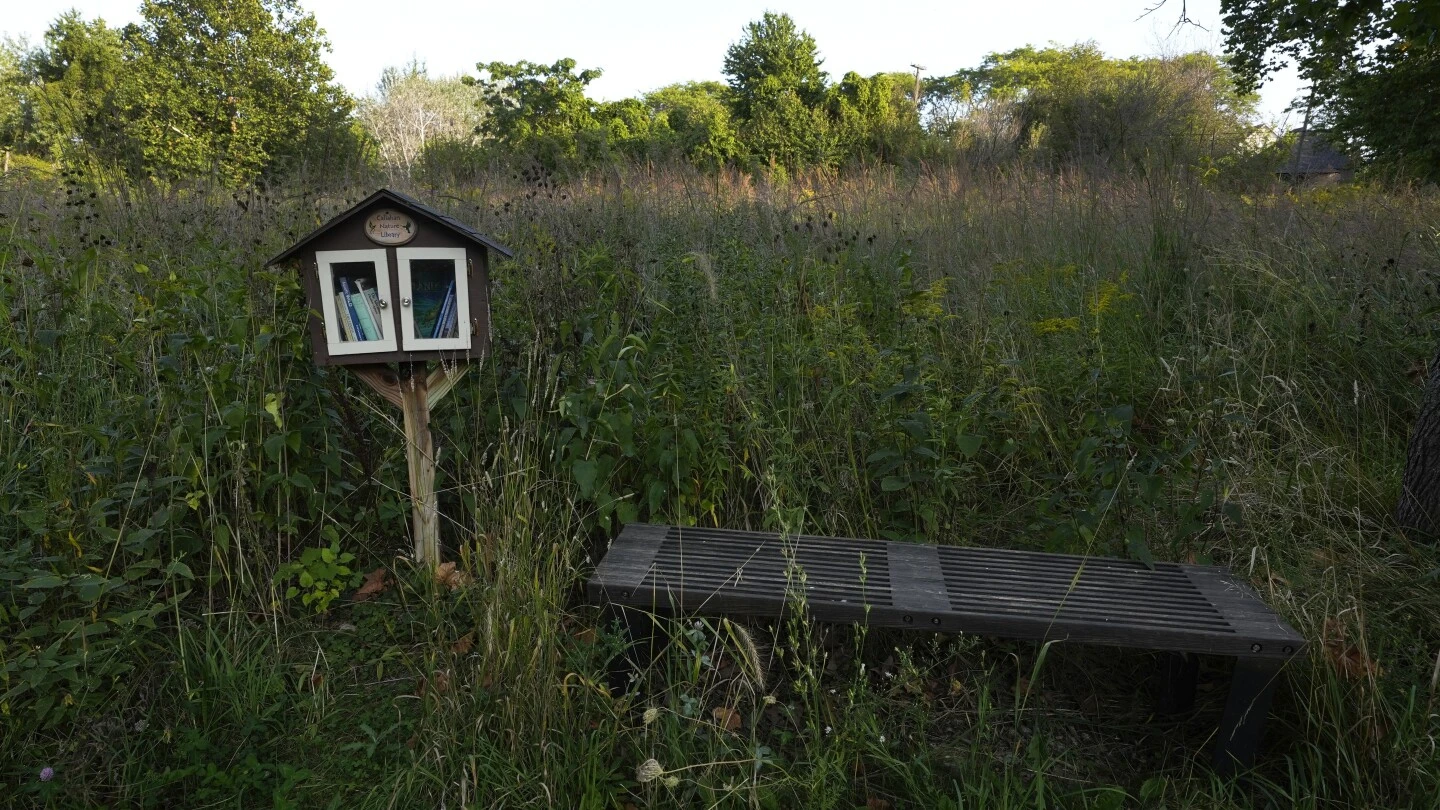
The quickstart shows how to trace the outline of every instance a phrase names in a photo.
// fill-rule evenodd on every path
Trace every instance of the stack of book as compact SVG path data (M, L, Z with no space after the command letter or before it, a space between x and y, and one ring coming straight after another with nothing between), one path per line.
M364 279L352 279L341 277L339 281L342 291L336 294L336 309L343 340L348 341L366 341L383 339L383 320L377 291Z
M449 338L458 336L456 305L456 285L452 279L442 300L440 311L431 334L431 338Z

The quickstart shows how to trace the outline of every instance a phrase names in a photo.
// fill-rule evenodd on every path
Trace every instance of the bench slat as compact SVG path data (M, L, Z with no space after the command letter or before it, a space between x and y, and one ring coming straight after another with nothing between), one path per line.
M926 545L892 542L887 544L887 553L892 591L890 604L901 610L925 612L947 612L952 610L936 547Z
M709 612L776 617L788 614L802 594L808 615L821 621L862 622L875 627L919 628L1041 640L1057 640L1252 657L1288 657L1302 650L1305 642L1246 585L1223 568L1165 563L1150 567L1128 560L866 540L631 524L617 538L588 586L592 598L663 612Z

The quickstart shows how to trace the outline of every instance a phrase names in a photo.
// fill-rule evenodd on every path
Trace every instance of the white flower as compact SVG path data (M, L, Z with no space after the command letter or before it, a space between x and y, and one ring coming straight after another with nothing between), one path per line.
M645 710L642 716L642 720L643 724L648 725L654 722L659 716L659 709L655 707L650 707Z
M831 726L826 725L824 732L827 736L831 734L833 730Z
M664 774L664 769L656 759L650 758L645 761L638 766L636 772L637 781L644 783L650 782L658 778Z

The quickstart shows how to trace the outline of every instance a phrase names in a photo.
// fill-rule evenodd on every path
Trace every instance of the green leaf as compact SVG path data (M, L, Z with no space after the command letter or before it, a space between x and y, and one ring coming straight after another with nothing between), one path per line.
M978 451L982 443L982 437L977 435L961 434L956 439L957 446L966 459L972 459Z
M1143 528L1137 525L1132 525L1126 531L1126 546L1130 557L1143 563L1149 568L1153 570L1155 566L1154 557L1145 540Z
M881 482L881 489L885 492L891 492L903 490L909 487L910 483L908 479L895 476L886 476Z
M20 588L31 589L51 589L65 584L68 579L52 575L45 575L30 580L21 585Z
M594 494L595 484L598 471L598 466L596 462L591 460L577 460L572 466L572 473L579 488L581 497L588 499Z
M892 448L885 448L876 451L867 456L866 461L866 465L872 465L882 461L897 459L901 457L900 453L896 450Z

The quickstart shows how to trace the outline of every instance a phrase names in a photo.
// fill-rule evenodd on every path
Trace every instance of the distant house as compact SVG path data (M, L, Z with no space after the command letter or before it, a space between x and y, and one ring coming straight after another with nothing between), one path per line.
M1354 172L1347 157L1334 147L1326 130L1298 130L1291 133L1296 140L1288 160L1275 171L1282 181L1318 185L1325 185L1346 182L1353 178Z

